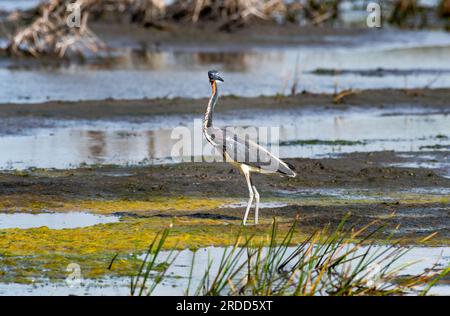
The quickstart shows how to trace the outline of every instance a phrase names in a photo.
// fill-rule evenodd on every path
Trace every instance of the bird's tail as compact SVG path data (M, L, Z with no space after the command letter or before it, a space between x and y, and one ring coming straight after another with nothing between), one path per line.
M281 165L279 169L277 171L282 174L289 177L296 177L295 167L291 164L283 161L283 162L285 166Z

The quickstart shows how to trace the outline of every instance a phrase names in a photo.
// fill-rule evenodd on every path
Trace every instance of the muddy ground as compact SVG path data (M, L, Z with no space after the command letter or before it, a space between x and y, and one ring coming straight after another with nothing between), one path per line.
M383 218L394 212L400 216L385 221L402 225L398 237L412 237L425 236L432 232L430 228L435 226L441 240L450 238L449 203L450 180L429 169L386 167L390 164L407 161L412 158L400 158L393 152L377 152L373 153L356 153L344 155L337 159L287 159L299 172L295 179L276 176L254 175L254 181L262 197L262 202L279 202L283 205L263 209L261 213L264 223L268 224L275 215L286 221L292 221L298 213L301 217L300 229L310 232L329 223L336 224L349 212L353 213L348 224L364 225L376 218ZM225 163L183 163L185 164L141 167L95 166L70 170L35 170L4 172L0 175L1 208L5 211L23 211L28 212L86 210L135 218L160 217L180 217L231 221L238 226L244 207L227 207L231 202L245 201L247 196L246 185L243 177L238 170ZM178 205L171 205L170 199L178 201Z
M34 283L66 280L68 263L80 263L85 278L132 275L140 263L135 257L145 251L157 233L172 225L171 232L165 247L180 249L232 245L239 234L253 235L262 242L267 241L273 219L278 218L281 233L287 231L298 215L297 230L294 241L306 240L311 233L328 225L335 227L348 214L347 226L360 228L376 219L388 226L383 234L371 236L376 243L384 243L387 233L394 232L394 240L405 244L450 245L450 179L443 170L424 168L406 168L392 165L418 161L420 155L427 154L434 157L440 162L448 159L448 150L429 148L429 151L399 153L390 151L344 154L329 158L308 159L304 158L286 159L297 169L298 177L293 179L278 176L254 175L254 182L261 195L260 225L242 228L241 221L248 193L244 178L234 167L224 163L191 163L145 166L124 166L94 165L62 170L32 168L22 171L0 171L0 226L2 214L30 213L34 214L76 212L110 215L118 218L117 222L64 229L50 229L46 227L0 229L0 283ZM378 40L378 30L347 28L277 26L261 23L232 32L217 32L217 25L207 24L196 27L187 26L160 30L129 25L92 23L92 30L113 49L130 48L137 52L198 49L225 52L250 47L314 46L359 45ZM36 104L0 104L0 136L32 133L34 128L59 126L81 120L142 122L159 115L194 115L202 118L208 99L175 98L170 99L115 100L81 101L76 102L54 101ZM336 102L334 95L302 92L296 95L246 98L231 96L221 97L217 115L228 111L251 110L284 110L298 108L317 111L334 109L343 112L361 109L389 109L392 116L397 111L420 110L428 113L450 114L450 89L424 89L411 90L372 90L356 91ZM90 59L68 60L19 58L1 60L5 67L23 69L52 67L75 62L90 63ZM369 75L380 75L375 68Z
M242 230L241 221L248 194L244 178L233 166L223 163L185 163L147 166L121 166L95 165L63 170L33 169L0 172L0 210L4 213L26 213L83 212L112 215L119 218L118 222L91 226L57 230L44 227L25 229L0 229L0 267L5 281L27 283L41 275L44 268L46 278L60 280L66 276L65 268L69 262L82 262L85 278L93 278L108 275L130 275L138 261L130 259L130 254L141 253L160 230L173 225L166 247L178 249L231 245ZM440 161L447 159L448 151L430 149L428 151L400 153L389 151L343 154L330 158L307 159L303 158L287 159L297 170L298 178L283 178L279 176L254 175L254 181L261 195L260 225L246 227L244 231L266 241L274 216L279 220L281 231L287 230L298 216L296 240L304 240L312 232L329 224L334 227L350 212L347 226L359 228L376 219L389 226L383 234L374 236L376 241L382 243L387 233L394 232L395 240L405 244L448 245L450 241L450 179L439 169L396 167L392 165L417 161L419 155L430 154ZM148 100L112 100L69 102L51 102L40 104L0 104L0 115L3 121L1 134L15 133L66 120L117 120L139 122L156 115L169 115L192 114L202 116L207 99L177 99ZM217 112L244 109L286 109L298 107L314 110L327 109L389 108L393 114L396 107L401 110L418 108L447 115L450 89L420 90L368 90L346 97L334 104L332 95L303 93L295 96L244 98L230 96L222 98ZM117 255L113 270L108 268L110 261ZM435 232L434 238L425 238Z
M146 117L160 115L181 115L185 114L203 116L208 99L168 98L161 99L125 100L116 100L112 99L91 101L52 101L34 104L0 104L0 113L3 123L0 127L0 134L14 133L22 129L38 127L50 127L53 120L115 120L137 122L145 121ZM450 110L448 102L450 98L450 89L432 89L398 90L382 89L384 90L369 90L359 91L342 98L336 103L334 95L326 94L316 94L305 92L292 96L265 96L250 98L245 98L233 96L223 96L220 100L220 107L216 109L217 116L222 112L241 110L261 109L280 110L298 108L309 110L335 109L344 111L354 108L378 108L382 109L401 108L418 108L423 109L430 113L449 114Z
M264 200L285 200L290 205L263 210L262 216L268 220L276 215L292 220L298 212L302 215L302 227L311 230L321 227L326 223L339 221L345 213L351 211L355 214L354 219L365 223L375 217L394 212L420 213L422 208L443 207L442 217L426 216L401 222L405 233L423 222L422 233L429 232L424 227L432 226L433 222L445 224L439 236L445 239L450 236L448 215L450 180L444 176L441 170L393 167L392 165L418 161L415 152L402 157L392 151L355 153L320 159L288 159L298 172L298 177L294 179L271 176L255 175L254 179ZM193 200L207 200L208 207L199 213L189 207L177 206L168 214L164 213L172 208L165 207L161 210L150 205L130 209L112 205L108 207L107 212L133 216L178 215L217 219L239 219L242 215L243 208L217 208L226 199L244 201L247 196L245 180L233 166L221 163L184 163L175 165L121 167L117 166L90 166L83 168L67 170L33 170L5 172L0 173L0 206L5 210L36 211L66 209L65 204L73 205L75 201L151 201L155 199L176 199L181 197ZM49 125L66 120L115 120L139 122L156 115L171 115L190 114L202 116L207 99L176 98L172 99L138 100L113 100L66 102L57 101L38 104L0 104L0 114L4 123L0 129L0 134L17 134L22 130ZM335 103L333 95L304 93L293 96L283 96L248 98L229 96L222 97L217 112L236 111L242 109L278 109L301 108L315 110L325 109L352 110L360 108L389 108L395 115L395 108L408 109L420 108L428 113L449 114L448 100L450 96L450 89L424 89L420 90L364 90L348 96ZM362 196L354 204L351 197L344 203L321 193L325 198L305 202L295 191L309 189L320 194L321 190L367 190L378 197ZM445 161L449 151L434 151L431 147L429 153L421 150L420 154L431 154ZM439 194L422 196L413 190L432 191ZM93 206L90 211L103 212L106 208ZM394 198L388 197L395 192L399 194ZM215 199L220 202L210 203ZM345 198L346 193L340 193Z

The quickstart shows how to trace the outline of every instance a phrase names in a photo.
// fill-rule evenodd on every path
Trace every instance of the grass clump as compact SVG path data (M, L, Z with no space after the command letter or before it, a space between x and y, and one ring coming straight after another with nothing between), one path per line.
M450 149L450 144L433 144L435 145L430 145L420 146L419 149L422 150L440 150L444 149L446 150Z
M346 217L332 232L329 227L314 232L304 241L296 244L293 240L296 224L292 225L288 232L280 239L278 235L278 224L274 219L268 243L255 242L252 235L248 235L245 228L241 230L233 246L224 249L222 257L216 261L210 259L200 280L195 280L198 285L193 285L192 271L197 270L194 253L190 269L189 282L184 294L205 296L210 295L242 296L240 295L274 296L335 295L342 296L365 295L400 295L412 293L426 295L433 286L450 272L449 267L442 269L433 268L434 274L430 275L425 272L414 276L402 276L401 271L415 263L402 264L398 262L411 248L398 247L398 243L392 242L392 233L385 239L387 246L380 247L368 240L376 234L383 233L384 226L375 221L358 230L345 227ZM131 295L151 295L158 284L162 282L167 271L178 255L172 251L167 258L163 269L155 269L158 258L171 229L166 229L163 233L154 239L135 278L132 279Z

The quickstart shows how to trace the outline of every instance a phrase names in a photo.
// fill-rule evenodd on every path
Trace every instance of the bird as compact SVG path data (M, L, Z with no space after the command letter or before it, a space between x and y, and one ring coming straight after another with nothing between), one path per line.
M208 76L212 92L205 113L203 123L203 133L206 139L219 153L225 161L230 163L239 168L245 177L249 193L249 198L243 218L242 225L246 226L249 212L255 198L255 209L254 224L258 225L260 196L251 178L251 173L274 174L278 174L289 177L296 177L295 167L281 160L262 146L246 137L243 138L229 129L213 127L213 114L218 101L219 95L217 82L224 83L224 79L222 79L217 70L209 70Z

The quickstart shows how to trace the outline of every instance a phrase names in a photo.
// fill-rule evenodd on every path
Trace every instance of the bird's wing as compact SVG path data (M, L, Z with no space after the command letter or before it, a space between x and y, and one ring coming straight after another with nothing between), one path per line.
M214 140L215 146L222 155L226 153L228 159L230 159L235 162L244 164L265 173L281 173L281 174L293 177L296 175L293 168L270 152L267 149L251 140L247 137L243 138L236 134L225 129L215 129L214 134Z

